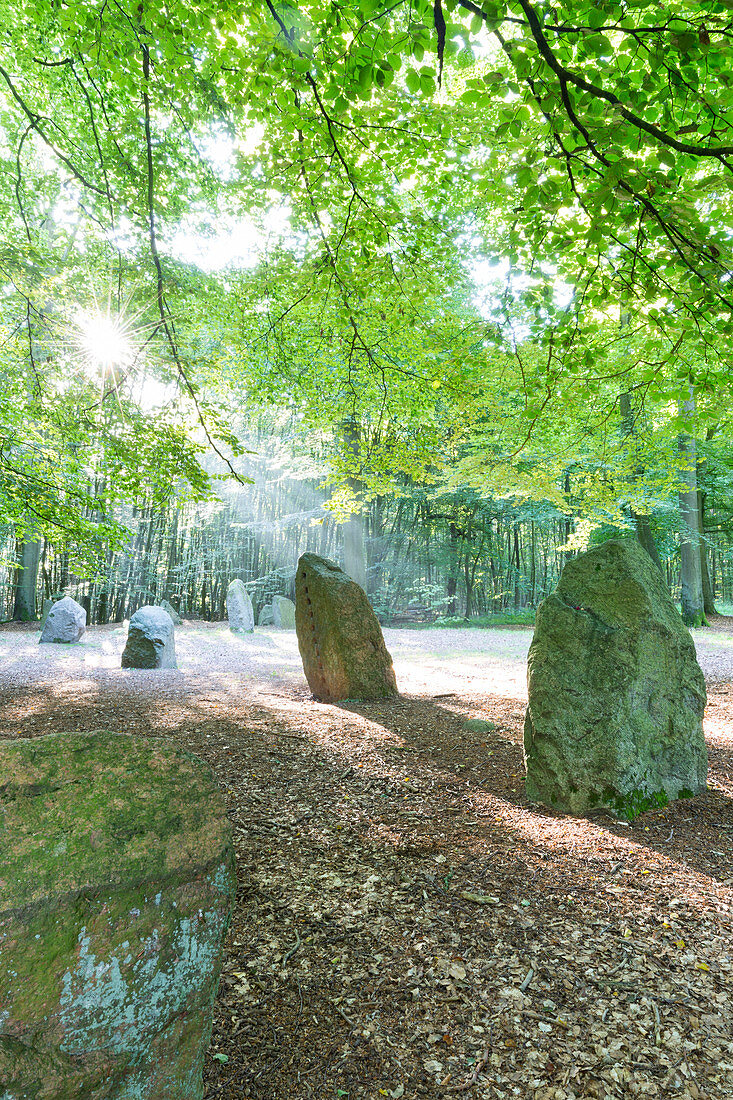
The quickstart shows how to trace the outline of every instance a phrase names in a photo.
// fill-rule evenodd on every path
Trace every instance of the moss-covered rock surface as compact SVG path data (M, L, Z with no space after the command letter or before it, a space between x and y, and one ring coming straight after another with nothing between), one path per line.
M221 963L222 940L233 906L235 884L230 829L210 770L194 757L164 743L112 734L62 734L0 746L0 1077L2 1100L112 1100L195 1100L202 1095L201 1073Z
M555 592L540 605L528 662L529 704L526 714L524 744L528 798L576 814L603 807L627 820L678 797L692 796L705 790L708 759L701 725L706 699L704 678L696 659L694 645L659 571L644 550L633 540L612 540L567 562Z
M306 678L315 698L324 701L334 701L348 698L365 700L398 695L391 657L386 648L380 626L363 589L335 564L314 554L307 553L299 559L296 577L296 630Z

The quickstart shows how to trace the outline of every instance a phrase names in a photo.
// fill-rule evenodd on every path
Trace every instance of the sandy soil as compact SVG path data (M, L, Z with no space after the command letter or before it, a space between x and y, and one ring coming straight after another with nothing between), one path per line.
M122 627L93 628L77 647L42 645L28 628L0 629L0 737L37 736L60 730L106 729L172 738L210 763L226 796L234 833L240 889L230 931L205 1076L205 1100L412 1100L459 1095L486 1100L668 1099L729 1100L733 1094L733 928L733 632L722 622L695 637L710 689L705 724L710 760L708 793L644 815L631 826L600 815L576 820L526 801L521 744L528 630L386 630L403 697L390 702L334 706L313 702L303 678L294 634L270 629L237 638L220 624L191 623L176 631L180 669L163 673L121 670ZM466 727L465 719L481 717L494 725L479 733Z

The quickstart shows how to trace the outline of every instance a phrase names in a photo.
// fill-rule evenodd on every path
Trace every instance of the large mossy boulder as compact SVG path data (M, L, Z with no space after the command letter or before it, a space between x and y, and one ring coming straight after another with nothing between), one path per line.
M136 611L130 619L126 644L121 657L121 666L125 668L148 669L173 669L177 667L175 648L175 633L173 620L167 611L161 607L146 605Z
M4 1100L199 1100L203 1095L202 1066L210 1036L213 1002L221 970L223 937L232 911L236 885L230 829L221 797L209 768L193 756L163 742L107 733L54 735L0 745L0 1089Z
M61 643L66 644L78 642L85 634L87 617L86 610L71 597L66 596L48 606L44 603L44 611L45 617L40 638L40 643Z
M315 699L330 702L348 698L364 700L397 696L398 692L391 658L386 648L380 626L363 589L334 563L308 552L299 559L296 578L296 630L306 678Z
M235 577L228 586L226 597L227 616L231 630L236 633L252 633L254 629L254 615L252 601L243 581Z
M670 596L659 569L637 542L614 539L567 562L555 592L540 605L528 660L529 703L525 720L524 743L527 797L578 815L602 807L630 821L640 812L676 798L698 794L706 789L707 756L701 723L706 700L704 677L696 660L694 644Z

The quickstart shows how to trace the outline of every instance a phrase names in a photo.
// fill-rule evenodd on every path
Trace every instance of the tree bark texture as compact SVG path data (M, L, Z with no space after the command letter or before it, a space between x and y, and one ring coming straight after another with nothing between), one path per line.
M697 458L695 437L682 431L678 438L679 466L681 487L679 493L680 523L681 597L681 609L684 622L689 626L699 626L705 623L703 596L700 545L699 512L697 488ZM690 386L689 396L682 404L681 412L684 419L692 425L695 414L694 388Z
M36 611L36 597L37 579L41 550L41 539L20 542L17 547L17 565L14 581L13 619L17 621L33 621L37 618Z

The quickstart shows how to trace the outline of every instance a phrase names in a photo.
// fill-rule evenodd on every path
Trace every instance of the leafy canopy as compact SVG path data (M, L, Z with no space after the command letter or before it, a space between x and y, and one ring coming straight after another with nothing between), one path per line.
M146 303L157 353L181 382L213 441L234 442L203 402L196 380L198 337L185 317L195 309L190 275L173 256L176 233L213 231L218 219L247 214L263 221L274 205L288 209L291 231L250 280L199 281L202 313L207 293L234 297L219 313L218 354L202 358L234 379L248 375L254 390L317 410L319 394L330 418L366 417L387 449L383 469L414 462L410 423L425 436L425 453L440 451L461 419L466 430L501 410L518 413L517 440L555 408L572 409L579 391L593 406L588 422L609 419L621 388L662 419L693 382L707 393L711 419L729 399L728 349L733 334L731 286L733 95L728 60L733 33L724 3L591 0L569 3L438 0L277 3L149 2L0 3L6 40L0 120L6 187L1 197L6 258L37 235L36 198L46 179L63 191L67 234L75 218L83 221L85 247L100 268L135 283ZM502 263L524 288L506 293L479 340L459 335L467 262L480 256ZM619 367L617 321L630 321L626 363ZM514 378L505 368L504 352L519 353ZM507 323L522 298L520 331ZM39 288L22 292L39 309Z

